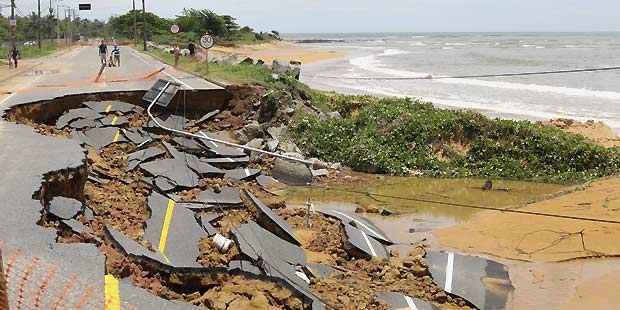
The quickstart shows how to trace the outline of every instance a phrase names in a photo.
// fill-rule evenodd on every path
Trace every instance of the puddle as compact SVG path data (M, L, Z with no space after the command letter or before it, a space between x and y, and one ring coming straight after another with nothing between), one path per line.
M495 190L487 191L482 190L485 180L477 179L440 179L384 176L379 177L362 175L363 181L358 181L348 184L328 184L324 187L292 187L287 189L285 196L289 203L300 204L309 199L314 202L323 202L354 204L365 207L386 208L402 214L415 214L422 218L435 219L439 221L460 222L470 219L478 210L391 198L348 192L350 191L365 192L389 196L404 197L435 201L497 207L519 206L558 192L567 187L563 185L503 180L494 181Z

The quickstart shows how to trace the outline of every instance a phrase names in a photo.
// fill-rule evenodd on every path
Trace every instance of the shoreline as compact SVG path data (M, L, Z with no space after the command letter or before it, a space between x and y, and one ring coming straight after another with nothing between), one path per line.
M234 55L242 57L248 57L255 60L262 59L266 64L270 64L275 60L282 60L287 62L294 61L299 61L303 64L312 64L325 61L344 58L345 54L341 52L325 49L308 48L296 43L288 41L273 42L251 45L243 45L232 47L227 47L219 46L215 47L210 50L216 53L227 55Z

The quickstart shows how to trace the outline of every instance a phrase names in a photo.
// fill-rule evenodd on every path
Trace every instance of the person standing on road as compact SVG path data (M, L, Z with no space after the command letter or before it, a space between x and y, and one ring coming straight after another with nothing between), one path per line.
M174 67L177 67L178 65L179 60L181 52L181 51L178 45L175 45L174 50L173 48L174 60Z
M101 64L105 66L107 63L107 45L106 45L104 40L102 40L101 43L98 48L99 52L100 60L101 60Z
M113 60L114 66L120 67L121 63L120 56L120 48L115 44L113 48L111 53L113 57Z
M13 61L14 67L15 68L19 67L18 66L18 60L20 55L19 51L16 46L14 46L11 51L10 56L11 60Z
M191 41L188 45L187 49L189 50L189 55L192 57L194 57L196 52L196 47L194 43L192 42Z

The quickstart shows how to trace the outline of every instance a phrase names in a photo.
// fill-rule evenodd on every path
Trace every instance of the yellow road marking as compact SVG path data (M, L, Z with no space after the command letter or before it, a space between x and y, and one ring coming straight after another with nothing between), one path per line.
M109 113L112 107L112 106L110 103L106 108L105 113Z
M112 275L105 275L104 280L104 287L105 301L104 310L120 310L120 300L119 285L119 281Z
M121 133L120 129L118 129L114 137L112 142L115 143L119 141L120 135L120 131Z
M118 119L118 116L114 116L111 122L111 124L113 127L116 123Z
M158 248L161 253L164 254L168 237L168 234L173 215L175 203L172 199L168 200L167 208L164 220L160 237L159 246Z

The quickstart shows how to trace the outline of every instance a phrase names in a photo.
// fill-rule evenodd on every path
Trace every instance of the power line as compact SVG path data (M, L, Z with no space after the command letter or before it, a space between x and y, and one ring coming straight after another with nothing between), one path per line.
M575 73L592 72L611 71L620 70L620 66L616 66L612 67L590 68L580 69L545 71L531 72L509 73L492 74L470 75L440 76L434 76L430 75L422 77L349 77L337 76L315 75L311 75L308 77L330 79L353 80L428 80L451 79L479 78L500 77L526 76L558 74Z
M342 192L387 198L402 200L435 204L440 205L464 208L477 209L482 210L529 215L575 220L583 221L596 222L610 224L620 224L620 221L583 217L565 215L539 212L509 209L505 209L493 207L459 203L438 201L434 200L409 197L405 197L381 194L361 191L338 189L327 187L317 187L321 189Z

